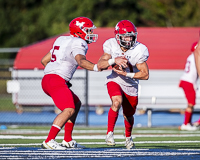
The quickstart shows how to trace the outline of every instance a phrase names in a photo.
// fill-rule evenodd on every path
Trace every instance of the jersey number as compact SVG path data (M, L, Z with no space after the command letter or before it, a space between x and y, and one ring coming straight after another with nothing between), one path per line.
M56 61L56 55L54 53L55 50L59 50L60 46L54 46L53 52L52 53L51 62L52 62Z

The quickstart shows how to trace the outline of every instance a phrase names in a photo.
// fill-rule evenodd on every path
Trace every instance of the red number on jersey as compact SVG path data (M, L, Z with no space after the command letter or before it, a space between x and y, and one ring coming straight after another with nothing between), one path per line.
M56 55L54 53L55 50L59 50L60 46L54 46L53 52L52 53L51 62L52 62L56 61Z

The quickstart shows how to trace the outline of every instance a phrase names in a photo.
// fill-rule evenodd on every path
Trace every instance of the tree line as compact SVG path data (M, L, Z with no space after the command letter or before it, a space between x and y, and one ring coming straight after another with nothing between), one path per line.
M0 48L13 47L21 47L47 38L53 36L68 32L69 27L68 26L70 21L76 17L83 16L87 17L93 20L94 24L98 27L114 27L119 20L128 19L134 23L138 27L200 27L200 0L190 0L192 1L184 0L72 0L4 0L0 0L0 19L1 23L0 28Z

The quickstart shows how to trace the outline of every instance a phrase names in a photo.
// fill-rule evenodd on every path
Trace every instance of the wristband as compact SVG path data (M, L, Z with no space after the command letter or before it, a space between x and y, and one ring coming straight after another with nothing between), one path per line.
M96 63L93 68L94 71L97 72L98 72L98 68Z
M110 66L114 64L115 63L115 59L113 58L111 59L109 59L108 62Z
M135 74L136 73L128 73L127 72L126 77L133 78Z

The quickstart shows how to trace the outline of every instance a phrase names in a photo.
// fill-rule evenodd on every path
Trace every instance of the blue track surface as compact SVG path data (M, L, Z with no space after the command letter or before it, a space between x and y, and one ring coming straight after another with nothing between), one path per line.
M19 114L15 112L0 112L0 124L51 124L56 116L57 115L53 112L44 111L42 112L25 112L21 114ZM182 124L184 120L184 115L183 115L179 113L159 112L153 112L152 117L152 126L178 126ZM90 126L103 126L107 125L107 117L108 113L107 111L105 112L101 115L97 115L94 111L90 111L88 117L88 122ZM147 126L147 114L139 115L136 114L134 117L135 117L135 126ZM83 122L85 118L83 112L79 112L77 119L77 124ZM116 125L120 126L124 126L124 122L122 114L119 114L119 116ZM193 122L198 120L200 116L200 114L196 113L192 116Z

